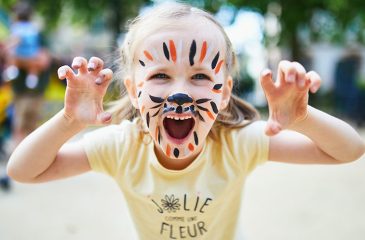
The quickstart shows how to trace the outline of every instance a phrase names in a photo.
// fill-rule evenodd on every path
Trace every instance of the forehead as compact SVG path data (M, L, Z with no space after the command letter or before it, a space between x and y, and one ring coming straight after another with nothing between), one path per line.
M164 48L164 44L168 45L172 40L176 48L178 53L180 53L180 57L187 58L191 49L192 45L196 45L197 51L201 49L203 45L206 45L207 51L213 53L219 51L222 57L223 57L226 51L226 46L224 36L218 27L208 19L199 19L199 22L194 24L193 19L186 19L185 21L181 20L176 24L151 30L149 34L143 39L137 48L135 54L137 58L140 56L145 54L145 51L152 51L159 54L163 54Z

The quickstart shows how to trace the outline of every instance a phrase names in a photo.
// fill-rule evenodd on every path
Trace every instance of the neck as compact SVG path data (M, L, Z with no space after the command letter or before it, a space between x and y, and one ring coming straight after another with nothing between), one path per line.
M197 152L190 156L186 158L180 159L170 158L166 156L160 148L155 146L154 149L156 156L160 164L164 167L170 170L182 170L189 166L197 157L202 150L202 145L200 148Z

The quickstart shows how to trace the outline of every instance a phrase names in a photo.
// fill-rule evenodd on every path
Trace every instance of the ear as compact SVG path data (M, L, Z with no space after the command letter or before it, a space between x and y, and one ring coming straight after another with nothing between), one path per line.
M218 110L222 110L225 109L228 105L232 92L233 82L232 76L229 75L226 80L226 84L225 82L222 93L222 100L220 105L220 109Z
M130 78L131 77L128 77L124 79L124 84L127 90L128 94L129 97L131 101L133 106L137 109L139 109L138 103L138 99L136 91L136 87L134 83Z

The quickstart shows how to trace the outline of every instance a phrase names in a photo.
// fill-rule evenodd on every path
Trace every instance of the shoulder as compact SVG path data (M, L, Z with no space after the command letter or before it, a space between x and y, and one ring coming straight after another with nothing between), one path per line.
M268 160L269 144L269 137L265 134L265 130L266 122L260 120L249 123L245 126L241 128L232 129L226 128L222 128L218 133L218 140L219 144L222 148L222 150L231 156L237 161L244 164L244 169L249 172L258 164L264 162Z
M104 172L110 175L114 175L122 164L127 160L131 153L138 151L142 143L141 136L137 123L125 120L117 125L111 125L104 127L102 127L84 134L83 139L83 146L89 162L92 169L96 171Z
M114 143L119 143L133 141L137 140L141 134L136 122L132 122L127 120L123 120L120 124L115 124L103 127L101 127L86 133L83 138L88 142L91 143L93 142L97 144L102 144L102 145Z
M231 129L232 128L221 128L218 132L219 137L222 138L231 138L237 140L243 141L251 139L264 138L266 138L265 132L264 132L266 124L266 121L258 120L257 121L249 122L244 127Z

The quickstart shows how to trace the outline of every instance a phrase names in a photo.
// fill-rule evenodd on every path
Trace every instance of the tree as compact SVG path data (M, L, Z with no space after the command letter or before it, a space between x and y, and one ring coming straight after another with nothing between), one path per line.
M88 24L92 23L95 19L105 19L106 25L113 34L113 40L115 41L122 30L127 19L137 15L140 7L145 3L150 2L146 0L82 0L84 1L76 0L28 0L34 7L35 11L42 16L47 24L46 25L47 30L51 30L55 28L59 21L62 11L70 11L74 22ZM12 7L16 4L17 0L0 0L2 5L6 10L10 11Z
M361 29L365 22L365 13L360 10L365 8L365 2L360 0L309 0L303 1L281 0L274 1L270 0L258 0L254 1L242 0L228 0L229 3L232 4L238 8L243 7L251 7L263 14L267 13L269 4L276 3L281 7L281 13L278 17L282 28L280 39L282 44L287 44L291 50L291 58L294 60L299 60L301 55L301 44L299 38L299 33L301 29L308 29L313 39L320 39L323 34L329 34L325 32L329 30L334 31L330 40L339 41L343 41L346 37L346 33L352 30L358 41L363 42L364 40L364 33ZM335 25L335 29L328 29L317 25L321 23L314 21L316 15L321 14L329 20L333 21Z

